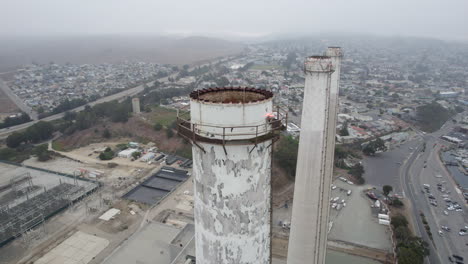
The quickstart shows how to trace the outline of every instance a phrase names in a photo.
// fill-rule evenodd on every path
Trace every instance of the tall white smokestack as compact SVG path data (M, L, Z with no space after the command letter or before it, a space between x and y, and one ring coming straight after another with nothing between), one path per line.
M331 75L330 92L330 99L329 103L328 114L327 133L326 153L325 164L325 176L323 179L324 186L331 186L333 176L335 143L336 133L336 123L339 106L338 100L340 76L341 61L343 54L341 47L328 47L325 55L330 57L333 65L334 71ZM324 188L322 202L323 203L321 215L321 226L328 226L329 220L328 220L330 205L329 207L330 188ZM321 232L321 236L320 241L327 241L328 229L327 232ZM319 254L319 259L325 260L326 249L318 252Z
M178 119L179 134L192 142L194 186L194 209L196 262L200 264L271 264L270 244L271 240L271 150L272 144L284 127L285 114L273 111L273 94L269 91L251 88L215 88L195 91L190 94L191 102L190 120Z
M326 243L328 228L328 208L331 177L328 160L330 153L330 137L335 137L335 129L329 132L331 112L336 112L336 106L331 104L331 76L334 71L331 58L327 56L313 56L306 59L304 67L305 75L305 82L303 108L301 120L301 127L295 183L291 227L289 242L287 264L300 264L309 263L320 264L325 263Z

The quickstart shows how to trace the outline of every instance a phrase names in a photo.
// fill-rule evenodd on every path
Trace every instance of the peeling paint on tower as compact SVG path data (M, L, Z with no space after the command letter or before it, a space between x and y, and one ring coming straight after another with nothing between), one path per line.
M190 120L179 119L178 134L192 141L194 188L196 259L199 264L243 264L252 263L265 264L270 263L271 224L271 159L272 143L284 125L286 118L278 111L273 115L272 92L249 88L217 88L197 91L191 94L191 105Z

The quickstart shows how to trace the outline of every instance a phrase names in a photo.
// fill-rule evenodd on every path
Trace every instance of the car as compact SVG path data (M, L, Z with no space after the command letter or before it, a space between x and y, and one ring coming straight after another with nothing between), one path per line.
M449 215L449 213L445 210L443 211L444 215Z
M332 185L331 188L333 190L334 190L338 187L336 185Z
M463 261L464 259L464 258L458 255L454 254L452 256L456 259L460 261Z
M438 230L438 234L441 236L443 236L443 232L440 230Z
M451 256L448 257L448 258L451 263L453 263L454 262Z
M435 197L431 194L429 194L428 197L430 199L435 199Z
M458 212L462 212L464 210L460 209L457 209L454 211Z
M448 232L452 231L451 230L448 226L441 226L442 229Z

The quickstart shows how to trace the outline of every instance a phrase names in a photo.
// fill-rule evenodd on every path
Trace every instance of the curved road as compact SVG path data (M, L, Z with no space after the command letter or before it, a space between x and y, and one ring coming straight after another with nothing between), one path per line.
M454 254L462 256L466 259L468 259L467 245L468 239L458 235L458 231L468 223L467 218L465 201L455 182L440 160L438 154L442 145L449 145L449 143L440 139L441 136L449 132L453 128L453 124L450 120L438 131L431 134L420 133L420 137L422 141L407 160L403 164L400 169L400 183L404 191L404 195L411 201L412 205L414 225L416 233L427 241L431 241L428 236L421 219L420 212L424 213L426 219L430 227L433 237L433 243L430 243L430 255L427 259L427 263L449 263L448 257ZM446 203L443 199L442 195L448 195L451 200L458 202L465 209L461 212L449 211L446 208ZM430 184L430 191L438 203L437 207L430 204L428 194L424 192L422 184ZM437 234L443 224L453 229L450 232L443 231L442 235ZM439 182L447 190L443 193L436 188ZM445 215L443 211L448 211L449 215ZM427 145L424 152L424 143Z

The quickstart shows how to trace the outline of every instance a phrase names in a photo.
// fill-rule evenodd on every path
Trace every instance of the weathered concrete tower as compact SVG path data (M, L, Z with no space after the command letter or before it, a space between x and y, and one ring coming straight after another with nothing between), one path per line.
M134 114L139 114L141 110L140 109L140 102L139 98L132 98L132 109Z
M214 88L191 92L190 120L178 117L178 133L192 142L194 186L194 203L196 254L197 264L267 264L271 262L270 246L271 196L271 151L272 143L285 126L286 115L273 110L273 94L269 91L251 88Z
M327 134L325 169L324 186L331 186L333 174L334 162L335 141L336 137L336 123L339 106L338 97L339 99L339 90L340 74L341 62L343 55L342 49L339 47L328 47L325 55L330 57L334 70L335 71L331 74L330 93L330 98L328 112L327 130L325 131ZM322 232L321 235L320 241L327 241L330 205L329 207L330 188L324 188L322 203L327 204L322 206L322 216L321 220L323 226L327 226L327 232ZM319 256L319 259L325 259L326 249L318 253L324 256Z
M287 264L301 264L306 263L321 264L325 263L326 243L328 228L328 216L329 196L331 177L328 160L330 153L330 137L335 137L335 129L329 131L330 114L335 111L336 106L331 105L331 76L334 71L331 58L327 56L313 56L306 59L304 67L305 75L305 82L303 108L301 122L301 127L295 184Z

